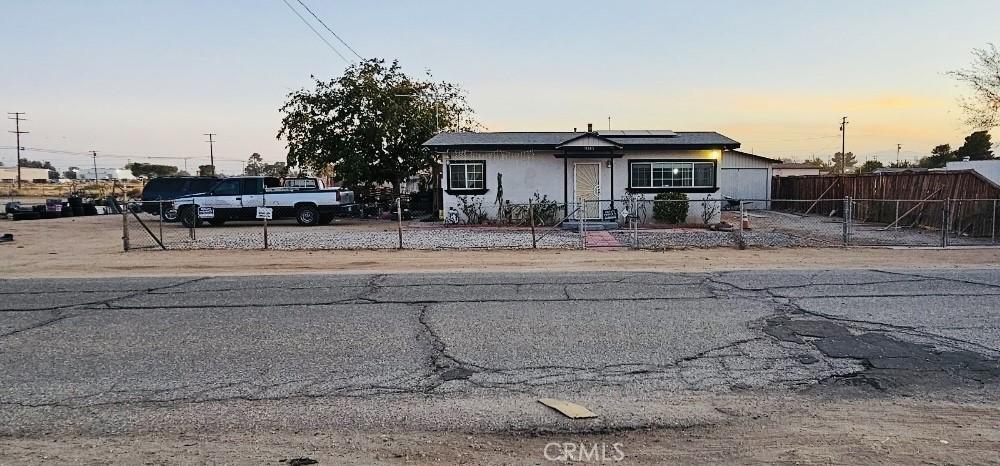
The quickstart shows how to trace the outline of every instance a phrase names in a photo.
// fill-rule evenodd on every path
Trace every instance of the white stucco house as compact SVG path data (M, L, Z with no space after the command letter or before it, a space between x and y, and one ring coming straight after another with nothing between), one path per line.
M600 220L606 210L620 209L622 199L630 195L643 195L647 200L662 192L683 192L693 201L710 196L719 200L724 192L722 171L724 152L739 148L741 143L715 132L677 132L665 130L621 130L595 131L589 128L587 132L447 132L438 134L423 144L439 155L442 165L443 209L460 208L460 197L470 198L479 197L485 208L495 203L498 184L502 184L504 199L514 203L525 203L536 193L560 204L576 204L577 200L587 201L582 217L588 220ZM688 214L690 223L700 222L700 211L693 202ZM769 170L761 182L769 183ZM769 189L767 183L758 192Z

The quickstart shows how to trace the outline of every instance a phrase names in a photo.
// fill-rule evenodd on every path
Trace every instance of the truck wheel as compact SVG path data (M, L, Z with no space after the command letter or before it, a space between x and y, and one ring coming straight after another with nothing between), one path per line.
M305 226L314 226L318 224L320 219L319 212L315 206L309 205L303 205L298 208L296 214L296 219L299 224Z
M193 228L201 225L202 221L197 214L198 210L197 207L191 206L187 206L180 209L178 213L182 223L185 227L189 228Z
M161 215L163 221L168 222L174 222L178 221L178 214L177 210L173 208L163 209Z

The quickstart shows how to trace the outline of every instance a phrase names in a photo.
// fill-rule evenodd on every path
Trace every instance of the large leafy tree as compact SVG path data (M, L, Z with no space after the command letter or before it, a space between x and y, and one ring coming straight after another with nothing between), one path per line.
M883 162L876 160L867 160L859 167L858 172L861 173L870 173L876 170L884 167Z
M176 175L179 169L175 166L132 162L126 165L125 168L130 170L133 176L151 178L155 177Z
M289 168L285 162L267 163L263 161L262 156L258 153L253 153L249 158L245 168L245 174L249 176L263 176L286 177L289 172Z
M48 161L38 161L30 160L22 158L20 164L22 168L37 168L42 169L55 170L52 164Z
M971 89L971 95L965 97L959 101L965 113L966 124L973 128L987 130L1000 125L1000 52L995 45L991 43L987 47L973 50L973 61L969 68L952 71L947 74L964 83Z
M972 160L984 160L993 159L994 155L992 151L991 135L986 131L975 131L965 138L964 143L955 153L956 159L961 160L968 156Z
M419 79L406 75L396 60L388 64L384 59L369 59L349 66L342 76L328 81L315 80L315 89L304 89L291 93L281 111L284 115L278 137L287 140L287 160L290 167L300 166L318 172L333 168L334 178L349 184L372 184L391 183L398 193L401 180L433 166L435 162L433 155L421 145L441 129L468 130L475 124L461 88L453 84L434 81L429 73Z
M833 155L831 164L834 170L839 173L845 173L857 164L856 156L851 152L847 152L846 155L838 152Z
M955 160L955 154L952 150L950 144L943 144L933 147L930 156L921 158L918 165L923 168L941 168L945 166L947 162Z
M264 163L261 154L254 152L249 158L246 164L245 168L244 173L249 176L257 176L262 175L262 171L264 166Z

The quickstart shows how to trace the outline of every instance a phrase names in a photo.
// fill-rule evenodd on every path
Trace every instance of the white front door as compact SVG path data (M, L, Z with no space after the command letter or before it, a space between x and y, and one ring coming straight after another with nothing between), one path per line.
M583 202L583 206L581 211L582 215L578 213L577 218L588 219L598 219L601 217L600 196L600 163L586 163L574 163L574 202Z

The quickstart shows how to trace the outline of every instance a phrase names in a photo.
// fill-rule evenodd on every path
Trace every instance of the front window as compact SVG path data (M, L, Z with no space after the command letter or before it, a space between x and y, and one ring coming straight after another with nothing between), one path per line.
M630 188L710 188L715 186L715 162L633 162L631 165Z
M449 189L456 190L478 190L485 189L485 162L481 161L454 161L449 163Z

